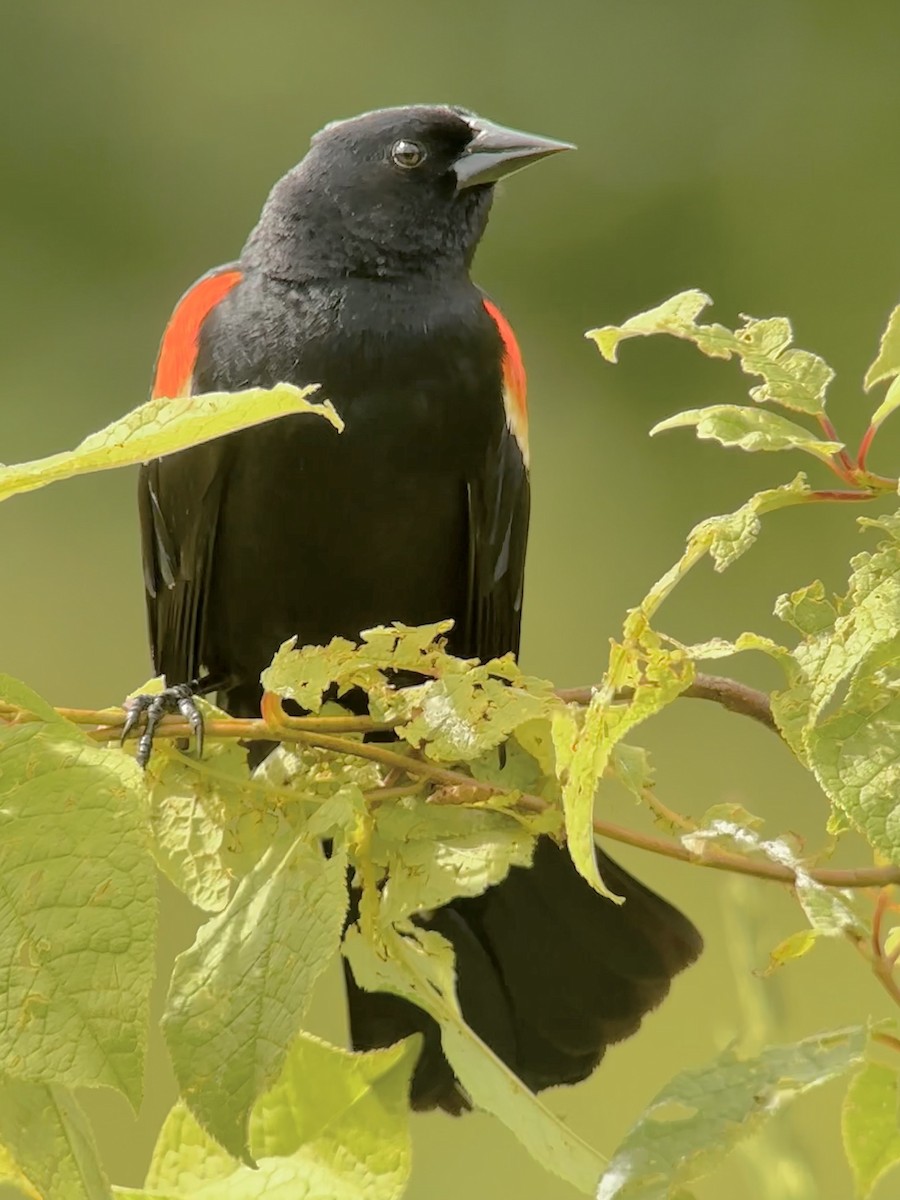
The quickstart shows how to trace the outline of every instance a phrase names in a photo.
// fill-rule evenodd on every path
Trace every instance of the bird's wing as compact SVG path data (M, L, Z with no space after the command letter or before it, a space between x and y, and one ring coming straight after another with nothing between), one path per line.
M530 502L525 374L521 354L511 327L494 304L485 298L484 305L499 330L503 351L502 374L506 426L498 444L489 445L482 471L468 483L469 550L469 603L463 652L486 660L509 652L518 653Z
M200 673L199 655L208 600L208 581L225 473L221 459L226 450L212 442L202 454L192 450L194 468L190 473L168 469L177 456L154 460L140 470L138 496L144 573L151 645L155 669L164 674L170 684L189 681ZM172 398L191 395L201 327L210 313L243 277L235 263L212 269L197 281L178 302L165 330L157 357L151 396Z

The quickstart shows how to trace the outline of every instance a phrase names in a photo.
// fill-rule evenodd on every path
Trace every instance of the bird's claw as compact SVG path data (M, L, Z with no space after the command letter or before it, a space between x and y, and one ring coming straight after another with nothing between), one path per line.
M204 726L203 717L196 705L193 687L189 684L178 684L164 689L156 694L139 694L126 700L123 706L126 715L121 734L121 743L143 721L143 730L138 741L135 758L141 767L146 769L153 747L153 742L157 727L164 716L180 712L193 730L198 756L203 756Z

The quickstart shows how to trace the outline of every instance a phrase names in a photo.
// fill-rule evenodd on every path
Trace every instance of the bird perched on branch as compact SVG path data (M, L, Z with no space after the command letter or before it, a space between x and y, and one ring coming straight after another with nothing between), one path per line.
M261 386L319 383L347 424L342 435L325 422L291 415L152 462L141 471L139 495L151 643L155 666L171 686L157 704L139 700L130 716L154 721L173 705L193 716L192 694L212 691L235 717L259 714L261 670L290 635L309 645L396 620L417 625L453 617L450 652L483 660L518 650L529 505L527 415L523 361L510 324L470 279L470 265L486 225L497 180L571 146L497 126L455 106L415 106L377 111L329 125L315 137L305 158L276 183L238 261L213 269L192 286L174 309L159 351L152 394L167 397ZM531 869L518 868L480 897L461 899L421 920L450 940L456 953L459 999L467 1021L533 1090L580 1080L593 1071L607 1045L629 1035L668 991L670 979L700 953L700 937L687 919L598 851L602 874L623 905L602 898L577 874L565 850L542 837ZM459 1112L468 1102L442 1053L437 1025L413 1005L393 995L362 992L347 976L352 1038L358 1048L379 1048L419 1029L426 1039L413 1082L413 1104Z

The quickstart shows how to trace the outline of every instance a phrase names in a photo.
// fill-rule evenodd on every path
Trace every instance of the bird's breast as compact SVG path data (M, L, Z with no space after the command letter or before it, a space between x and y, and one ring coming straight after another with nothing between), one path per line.
M443 287L430 281L408 285L369 280L348 280L336 285L318 283L302 286L250 280L220 305L202 336L195 377L195 390L226 390L288 382L303 386L314 382L335 405L347 425L341 439L348 455L355 447L374 444L405 457L418 453L441 460L441 452L482 458L485 441L499 436L504 424L500 354L496 331L483 309L480 293L467 281Z

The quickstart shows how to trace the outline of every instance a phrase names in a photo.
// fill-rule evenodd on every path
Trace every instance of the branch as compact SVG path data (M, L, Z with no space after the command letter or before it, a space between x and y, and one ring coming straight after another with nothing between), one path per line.
M774 732L779 733L767 694L730 678L699 673L688 687L681 693L681 697L701 699L714 702L730 711L752 718ZM588 705L595 689L591 686L557 690L556 695L565 702ZM631 699L632 689L624 689L615 696L618 701Z
M730 678L700 673L682 693L682 697L711 701L731 711L755 720L774 732L779 733L767 694ZM310 716L296 718L285 716L278 722L292 728L334 733L389 731L402 721L378 722L363 716L332 717ZM58 714L78 725L98 726L108 731L120 728L124 721L123 709L119 708L92 710L56 707ZM557 689L555 695L564 702L588 706L596 689L594 685ZM225 731L233 722L207 721L208 730L222 736L237 736L247 738L263 735L251 731L252 722L242 720L239 730ZM39 719L14 706L0 702L0 717L19 723ZM177 717L165 717L159 727L159 733L170 737L170 730L181 725ZM632 689L623 689L615 695L615 700L624 702L632 697ZM107 739L105 732L98 740Z
M337 753L363 758L409 776L430 780L443 788L464 789L468 797L475 796L492 797L509 795L509 791L500 786L479 781L466 774L397 752L381 744L352 740L332 734L296 727L312 718L290 718L276 719L277 707L269 703L270 720L213 721L207 722L207 732L212 736L241 737L245 739L277 739L314 746ZM688 850L683 844L639 832L617 824L596 819L592 827L597 835L678 861L790 885L796 883L796 873L787 866L730 853L708 846L700 853ZM900 866L846 869L804 868L804 875L825 886L843 888L881 887L900 884ZM512 806L524 812L543 813L555 807L540 797L526 793L518 794ZM189 737L192 731L187 723L170 717L160 725L158 734L168 737ZM107 741L116 730L98 731Z
M207 720L205 728L210 737L297 742L373 761L405 775L433 781L444 788L465 789L469 795L488 797L510 795L505 788L475 780L468 775L390 750L382 744L351 740L339 734L391 729L391 725L363 717L289 717L267 693L264 702L267 719L239 719ZM594 832L600 836L678 861L791 885L797 881L794 870L779 864L755 860L708 846L700 853L690 851L683 845L598 819L593 822ZM733 680L718 676L700 675L682 695L714 701L725 708L749 716L777 732L767 695ZM824 886L843 888L883 887L900 884L900 866L840 869L806 868L804 874ZM119 708L95 711L59 709L60 714L81 724L105 723L88 734L98 742L115 740L125 717ZM177 717L165 717L157 729L157 737L186 738L193 734L189 725ZM525 812L542 813L554 807L538 796L520 793L514 806ZM556 692L566 702L589 704L593 688L574 688ZM11 706L0 705L0 717L7 713L15 722L38 719Z

